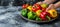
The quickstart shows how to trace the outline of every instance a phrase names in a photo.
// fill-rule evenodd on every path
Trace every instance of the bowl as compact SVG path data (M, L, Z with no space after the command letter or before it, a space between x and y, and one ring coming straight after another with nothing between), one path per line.
M56 18L49 21L42 21L30 20L27 18L23 16L22 15L22 14L19 15L25 20L30 22L39 23L48 23L53 21L57 19L59 17L56 17Z

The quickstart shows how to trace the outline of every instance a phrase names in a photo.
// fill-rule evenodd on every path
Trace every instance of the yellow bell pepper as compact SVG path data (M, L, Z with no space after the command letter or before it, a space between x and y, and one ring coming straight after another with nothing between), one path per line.
M32 11L32 6L28 6L27 9L31 11Z
M42 4L41 5L42 8L47 8L48 6L48 4L44 4L46 3Z
M43 10L37 10L36 13L37 16L39 16L42 11Z
M54 9L52 9L47 12L50 13L50 17L54 17L53 18L57 17L57 11Z

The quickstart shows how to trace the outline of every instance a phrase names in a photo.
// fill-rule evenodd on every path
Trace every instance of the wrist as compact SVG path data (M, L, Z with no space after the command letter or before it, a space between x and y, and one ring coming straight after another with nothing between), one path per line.
M60 6L60 1L58 2L55 4L54 4L56 8L59 8Z

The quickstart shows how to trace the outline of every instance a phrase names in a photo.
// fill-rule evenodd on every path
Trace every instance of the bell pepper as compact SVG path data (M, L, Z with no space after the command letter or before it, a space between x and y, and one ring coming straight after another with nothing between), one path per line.
M35 4L32 6L34 6L39 10L43 8L39 5L39 4Z
M33 20L34 20L36 16L35 13L34 13L30 11L29 13L28 11L27 17L28 15L28 19Z
M47 8L48 6L48 4L44 4L46 3L42 4L41 5L42 8Z
M28 6L27 9L31 11L32 11L32 6Z
M23 9L21 12L22 15L26 17L27 15L27 9Z
M32 11L35 12L37 11L36 8L32 7Z
M28 4L23 4L22 8L24 9L28 7L30 5Z
M41 18L37 17L36 16L36 21L41 21Z
M42 11L43 10L37 10L36 13L37 16L39 16Z
M42 8L43 13L45 10L46 12L46 8Z
M52 9L47 12L50 13L50 17L54 17L53 18L57 17L57 11L54 9Z
M34 4L32 8L32 9L35 13L36 11L42 9L40 5L38 4Z
M47 15L49 15L49 13L45 11L46 12L42 12L42 14L46 16Z
M40 14L41 19L44 21L46 20L45 16L42 14Z
M47 12L41 12L40 15L41 19L45 21L46 19L47 21L46 16L49 14Z

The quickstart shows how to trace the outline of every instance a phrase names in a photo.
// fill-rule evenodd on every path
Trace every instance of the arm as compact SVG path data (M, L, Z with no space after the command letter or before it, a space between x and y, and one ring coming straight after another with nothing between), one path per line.
M55 4L50 4L46 11L48 11L48 10L60 7L60 1Z
M46 0L42 2L44 3L51 4L52 3L56 1L57 0Z
M55 4L53 5L57 8L60 7L60 1Z
M43 4L41 3L51 4L57 0L44 0L43 2L39 2L36 4Z

